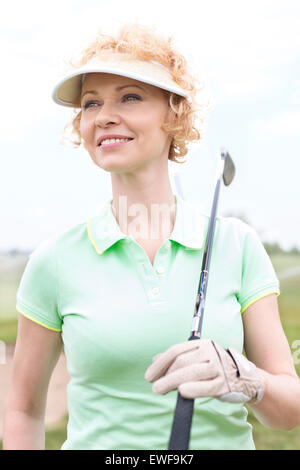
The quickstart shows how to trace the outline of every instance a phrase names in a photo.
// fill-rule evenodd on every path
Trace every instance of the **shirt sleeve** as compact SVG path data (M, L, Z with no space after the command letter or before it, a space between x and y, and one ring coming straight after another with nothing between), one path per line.
M57 268L54 245L44 242L30 255L19 285L16 298L16 308L18 312L35 322L49 329L56 331L62 331L62 318L59 312L58 297L58 283Z
M243 249L241 283L241 287L237 297L241 307L241 314L253 303L263 297L272 293L280 294L279 282L270 258L259 237L255 230L252 227L248 226L248 232L245 238Z

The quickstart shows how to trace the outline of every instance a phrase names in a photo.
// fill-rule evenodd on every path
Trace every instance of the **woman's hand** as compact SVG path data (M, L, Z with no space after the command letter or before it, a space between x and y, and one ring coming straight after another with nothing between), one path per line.
M201 397L214 397L226 402L237 403L242 403L246 402L257 403L262 399L264 388L256 367L253 363L249 361L240 353L231 347L226 350L211 340L205 339L188 341L174 345L165 352L154 357L153 362L145 373L145 379L150 382L154 382L152 389L156 394L165 394L172 390L178 389L181 395L186 398L193 399Z

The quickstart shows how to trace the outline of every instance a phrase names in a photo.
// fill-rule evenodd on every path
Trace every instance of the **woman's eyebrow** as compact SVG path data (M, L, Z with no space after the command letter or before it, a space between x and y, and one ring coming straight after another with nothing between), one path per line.
M124 86L120 86L115 89L117 91L119 91L125 88L130 87L135 87L139 88L146 93L148 93L148 91L142 87L138 85L122 85ZM97 95L97 91L95 90L89 90L84 92L81 98L83 98L86 94L90 93L96 95Z

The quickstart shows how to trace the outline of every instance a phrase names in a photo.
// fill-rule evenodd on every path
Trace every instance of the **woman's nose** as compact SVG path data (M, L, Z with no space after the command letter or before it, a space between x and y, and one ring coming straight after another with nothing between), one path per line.
M95 120L95 124L101 126L101 127L111 123L119 123L120 121L120 117L118 113L116 111L113 105L106 103L105 105L103 104L99 110L96 116Z

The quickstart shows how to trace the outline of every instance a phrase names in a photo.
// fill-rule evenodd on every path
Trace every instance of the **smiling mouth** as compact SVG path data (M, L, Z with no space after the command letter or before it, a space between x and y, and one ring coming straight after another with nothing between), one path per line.
M98 147L101 149L108 149L114 147L115 147L123 145L128 144L134 140L133 138L127 141L123 141L111 143L103 144L101 143Z

